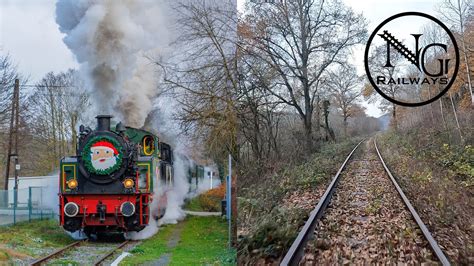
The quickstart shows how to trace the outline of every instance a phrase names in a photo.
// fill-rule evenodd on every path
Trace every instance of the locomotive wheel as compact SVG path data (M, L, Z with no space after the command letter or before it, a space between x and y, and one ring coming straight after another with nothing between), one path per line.
M81 227L81 219L75 218L67 218L63 226L64 229L70 232L74 232L80 229Z

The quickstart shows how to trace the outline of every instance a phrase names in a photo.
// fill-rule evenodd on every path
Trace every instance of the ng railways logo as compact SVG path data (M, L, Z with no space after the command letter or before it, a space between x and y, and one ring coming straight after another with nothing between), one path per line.
M413 107L428 104L438 99L449 90L455 80L459 67L459 51L454 36L442 22L432 16L418 12L406 12L392 16L381 23L370 36L365 51L365 67L368 79L376 91L386 99L396 104ZM406 99L416 99L415 94L428 86L439 93L427 99L421 100L419 94L417 101L410 101ZM417 32L407 34L399 31L405 26L412 28L425 25L424 34ZM410 46L404 42L413 42ZM402 42L400 38L406 38Z

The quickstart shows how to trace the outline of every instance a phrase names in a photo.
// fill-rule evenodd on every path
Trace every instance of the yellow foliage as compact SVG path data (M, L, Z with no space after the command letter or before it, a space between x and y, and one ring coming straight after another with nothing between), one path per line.
M204 193L199 196L199 200L202 208L207 211L220 211L221 205L221 200L224 199L226 190L225 184L221 184L221 185Z
M371 84L370 83L366 83L364 86L363 90L362 91L362 95L366 98L370 97L375 91Z

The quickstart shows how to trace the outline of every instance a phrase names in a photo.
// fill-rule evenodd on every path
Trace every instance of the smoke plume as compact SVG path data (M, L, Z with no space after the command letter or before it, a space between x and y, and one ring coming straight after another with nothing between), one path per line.
M143 126L146 117L152 108L152 101L158 92L157 84L158 76L146 56L154 57L168 43L165 22L163 15L166 5L162 5L161 1L105 0L98 1L92 0L59 0L56 5L56 21L61 32L66 34L63 41L73 53L81 66L81 71L93 96L97 113L113 114L130 126L137 127Z

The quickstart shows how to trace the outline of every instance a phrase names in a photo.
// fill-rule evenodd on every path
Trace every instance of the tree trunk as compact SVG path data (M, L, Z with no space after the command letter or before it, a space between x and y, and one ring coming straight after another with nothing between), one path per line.
M439 99L440 105L440 110L441 116L444 126L445 131L448 133L448 138L450 138L450 133L448 127L447 122L444 115L443 106L443 98L441 98Z
M468 84L468 88L471 95L471 105L474 106L474 98L471 81L469 64L467 56L467 51L465 42L465 38L464 25L462 16L461 12L462 8L461 7L460 0L457 1L458 4L459 16L461 31L461 41L463 49L464 55L464 59L466 66L466 71Z
M306 144L305 148L306 154L310 155L313 151L313 138L312 133L313 135L312 128L312 120L310 115L306 114L305 118L304 119L305 139Z
M433 110L433 103L431 103L430 102L429 107L431 118L431 120L430 123L432 127L434 124L434 119L435 121ZM428 85L428 89L429 97L431 100L431 89Z
M320 138L318 137L321 136L320 121L320 111L321 111L319 107L320 103L320 99L318 94L316 97L316 101L314 105L315 107L316 113L314 116L315 122L314 122L316 126L315 128L316 132L314 132L316 136L316 138Z
M344 114L343 121L344 136L347 137L348 137L347 130L348 123L347 122L348 118L346 114Z
M455 107L454 102L450 93L449 96L454 115L457 127L457 128L459 132L461 143L464 143L464 141L462 133L459 122L457 115L457 113Z
M260 128L258 118L258 113L256 113L257 111L253 112L253 127L254 127L252 131L253 135L253 146L252 144L254 155L257 161L260 161L262 158L262 151L259 134L260 134Z
M398 125L396 113L396 106L397 105L393 104L392 115L393 125L396 132L398 129Z
M59 154L58 158L64 156L65 152L65 146L64 125L64 121L63 114L59 109L61 108L58 108L57 116L58 128L59 149Z
M57 141L57 136L58 138L57 131L55 106L54 104L55 100L53 97L52 92L50 92L50 109L51 115L52 135L52 139L53 143L52 144L53 156L52 169L50 170L54 170L56 164L55 163L58 157L57 146L58 148Z
M329 113L328 109L325 109L324 117L325 119L325 128L327 136L327 140L330 140L335 142L335 135L333 131L329 126L329 121L328 117Z

